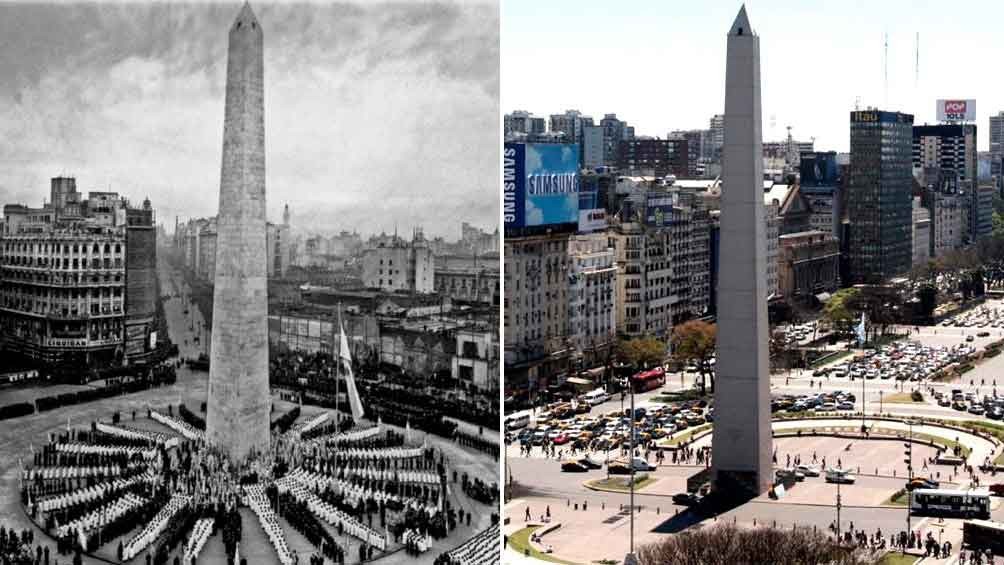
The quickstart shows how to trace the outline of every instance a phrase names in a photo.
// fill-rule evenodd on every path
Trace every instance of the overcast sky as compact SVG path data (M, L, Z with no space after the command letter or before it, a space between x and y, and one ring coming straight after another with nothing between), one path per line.
M746 4L752 27L760 36L763 122L764 140L782 139L789 124L796 139L816 138L816 148L846 151L849 145L849 114L859 96L861 104L915 113L917 123L934 122L936 98L976 98L979 150L988 150L988 116L1004 109L1004 89L998 62L1004 59L1004 43L1000 40L1004 1L856 0L750 0ZM543 116L575 108L598 119L612 112L636 127L636 133L664 137L673 129L707 128L710 116L724 110L725 37L742 3L734 0L634 0L626 2L591 0L505 0L502 4L502 101L504 112L522 108ZM888 33L888 103L884 86L884 33ZM916 77L915 40L920 33L919 81Z
M349 4L290 4L252 3L265 37L265 108L268 219L278 222L285 202L291 206L294 228L327 232L356 229L365 234L397 230L408 235L415 224L424 226L426 234L458 239L463 219L494 231L498 225L499 133L499 13L495 1L473 3ZM174 217L210 216L217 212L221 154L227 32L241 4L0 4L0 203L19 202L38 207L48 196L50 176L75 175L79 191L112 189L138 202L149 195L160 221L173 230Z

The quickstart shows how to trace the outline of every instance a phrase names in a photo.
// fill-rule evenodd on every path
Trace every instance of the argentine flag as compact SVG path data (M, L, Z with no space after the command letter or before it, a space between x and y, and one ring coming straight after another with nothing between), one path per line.
M855 330L859 347L863 345L865 341L865 314L862 312L860 321Z

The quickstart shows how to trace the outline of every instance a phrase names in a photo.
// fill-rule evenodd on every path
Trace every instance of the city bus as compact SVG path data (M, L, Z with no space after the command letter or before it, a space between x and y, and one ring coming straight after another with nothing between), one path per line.
M662 366L654 369L637 374L632 377L632 385L635 392L644 392L653 390L662 387L665 383L665 372Z
M514 430L526 427L530 422L530 411L522 411L506 416L505 421L505 430Z
M971 549L990 550L993 554L1000 555L1004 554L1004 523L997 522L986 520L970 520L963 523L963 547Z
M910 493L910 511L912 515L987 519L990 517L990 495L988 490L916 489Z

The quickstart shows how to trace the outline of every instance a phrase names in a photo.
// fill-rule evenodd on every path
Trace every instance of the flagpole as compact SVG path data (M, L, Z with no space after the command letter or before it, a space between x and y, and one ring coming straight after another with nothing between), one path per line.
M338 316L339 339L338 343L339 351L334 356L337 360L336 365L335 388L335 408L336 434L340 431L339 392L339 377L341 376L342 368L342 362L340 349L341 341L341 335L344 331L342 325L341 304L339 301L337 306ZM333 338L333 353L335 347Z

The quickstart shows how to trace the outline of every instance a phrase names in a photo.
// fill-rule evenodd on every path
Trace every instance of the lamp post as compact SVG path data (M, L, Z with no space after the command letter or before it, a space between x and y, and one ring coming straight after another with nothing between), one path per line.
M841 523L840 514L842 505L841 500L840 488L841 482L837 480L836 509L836 529L837 541L839 544L841 537Z
M634 501L635 467L634 460L635 438L635 401L633 381L629 378L628 382L631 394L630 405L630 451L629 455L630 483L629 487L630 495L630 526L629 551L624 560L624 565L637 565L637 557L634 551L634 520L635 508ZM647 370L647 363L643 365L642 371Z
M863 373L861 376L862 384L862 421L861 430L862 434L865 434L867 430L865 420L865 405L866 400L865 397L865 386L867 378Z

